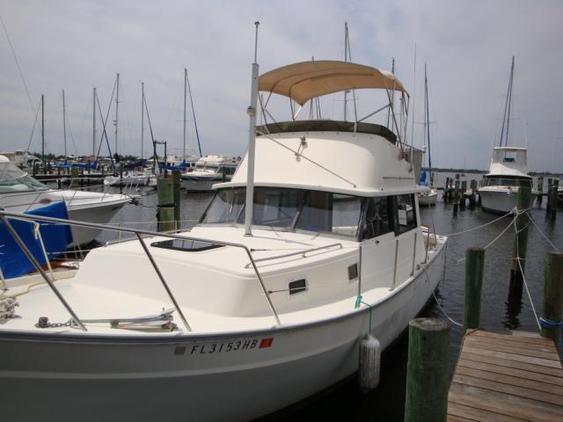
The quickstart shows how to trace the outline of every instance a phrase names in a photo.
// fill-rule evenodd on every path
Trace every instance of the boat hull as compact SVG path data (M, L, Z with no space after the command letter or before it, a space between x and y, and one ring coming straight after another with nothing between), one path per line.
M516 208L517 204L518 193L518 189L500 188L491 189L485 188L480 188L479 193L481 202L481 206L484 211L501 214L505 214Z
M181 187L188 191L203 192L208 192L212 191L212 186L217 183L221 183L229 180L221 178L182 178Z
M0 339L0 405L7 420L29 420L56 412L58 420L194 420L247 420L271 413L325 389L357 371L360 339L367 334L371 319L372 332L385 348L396 339L423 307L432 294L442 274L442 248L429 263L408 280L371 308L364 307L333 319L297 326L273 328L265 331L198 336L134 337L111 337L44 335L6 334Z
M424 206L432 206L436 205L437 201L437 196L438 196L437 192L432 192L428 193L424 193L419 195L418 198L419 205Z
M125 204L125 202L118 202L114 203L100 203L99 205L80 208L68 208L69 219L79 221L84 221L89 223L106 224L110 222L111 220ZM69 246L70 247L87 244L95 240L95 239L103 230L84 227L71 226L73 241Z

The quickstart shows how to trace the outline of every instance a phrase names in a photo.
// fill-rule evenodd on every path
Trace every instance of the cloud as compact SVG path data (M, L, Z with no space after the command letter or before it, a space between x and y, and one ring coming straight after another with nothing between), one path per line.
M91 87L97 87L104 107L108 105L116 71L121 74L119 151L140 154L140 80L144 80L155 138L167 140L173 153L182 151L183 67L188 67L204 152L242 155L246 147L248 123L245 111L249 101L250 67L253 52L254 20L260 20L259 60L262 71L300 60L343 57L343 23L349 21L353 60L388 69L392 57L396 58L398 75L416 96L416 121L422 120L422 63L429 62L435 163L440 166L461 166L466 158L467 167L486 168L491 148L497 139L511 56L516 54L513 142L518 145L529 144L531 169L561 171L563 102L563 89L559 75L563 65L563 51L560 46L563 3L556 1L453 2L449 1L363 1L207 2L185 1L154 2L124 1L25 2L5 0L0 11L8 29L35 105L45 93L47 150L59 152L63 151L61 89L66 90L68 115L78 154L91 151ZM34 119L4 33L0 37L0 150L23 149L27 144ZM415 42L417 47L417 78L413 86L413 59ZM326 101L327 110L342 107L337 100ZM189 122L189 145L194 149L193 123ZM422 132L417 124L415 142L420 144ZM39 150L39 138L35 136L31 150ZM149 136L147 127L145 151L149 151ZM362 107L369 97L361 96ZM113 134L112 117L108 128Z

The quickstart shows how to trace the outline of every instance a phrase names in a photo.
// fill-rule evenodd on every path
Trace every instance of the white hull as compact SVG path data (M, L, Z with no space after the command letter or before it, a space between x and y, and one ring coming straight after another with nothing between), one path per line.
M518 197L518 187L489 186L489 187L479 188L479 193L481 202L481 206L483 210L494 213L500 213L504 214L509 212L516 208ZM531 199L531 203L533 203L536 193L532 191Z
M104 179L104 185L108 186L125 187L152 186L156 186L156 176L152 174L129 174L122 177L118 176L109 176Z
M69 219L74 220L92 223L106 224L110 222L111 220L123 206L124 202L116 202L114 203L100 203L99 205L80 208L72 208L68 210L69 215ZM71 226L73 241L69 246L84 245L94 241L97 236L101 233L101 229L95 229L75 226Z
M419 205L424 206L431 206L436 205L437 201L438 193L434 190L429 191L431 192L426 192L420 193L418 197Z
M211 334L202 337L181 335L132 338L71 336L65 342L60 336L15 334L0 337L0 405L6 420L30 420L56 412L58 420L160 420L247 420L270 413L322 390L352 374L358 369L358 347L360 339L367 333L369 322L368 307L362 308L334 319L301 326L275 328L268 331L231 333L227 335ZM372 308L372 331L385 349L407 326L409 321L420 311L436 287L441 274L442 264L440 249L423 268ZM273 339L270 347L259 347L263 339Z
M189 191L193 191L206 192L212 191L212 186L217 183L220 183L224 181L222 178L204 179L195 179L187 177L182 177L181 187Z

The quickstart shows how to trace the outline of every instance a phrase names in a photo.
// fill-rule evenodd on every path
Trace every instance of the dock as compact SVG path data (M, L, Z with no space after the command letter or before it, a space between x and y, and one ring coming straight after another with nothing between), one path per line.
M492 332L476 329L467 331L464 337L462 347L448 395L448 421L481 421L485 420L514 421L563 421L563 371L558 352L553 341L532 333L514 331L505 333Z

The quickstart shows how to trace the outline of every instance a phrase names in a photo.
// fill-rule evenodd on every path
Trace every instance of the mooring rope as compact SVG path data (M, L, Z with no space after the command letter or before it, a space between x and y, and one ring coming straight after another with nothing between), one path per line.
M547 242L547 243L551 245L552 248L556 251L560 251L560 250L547 236L539 227L529 213L528 211L526 214L530 222L535 226L538 231Z

